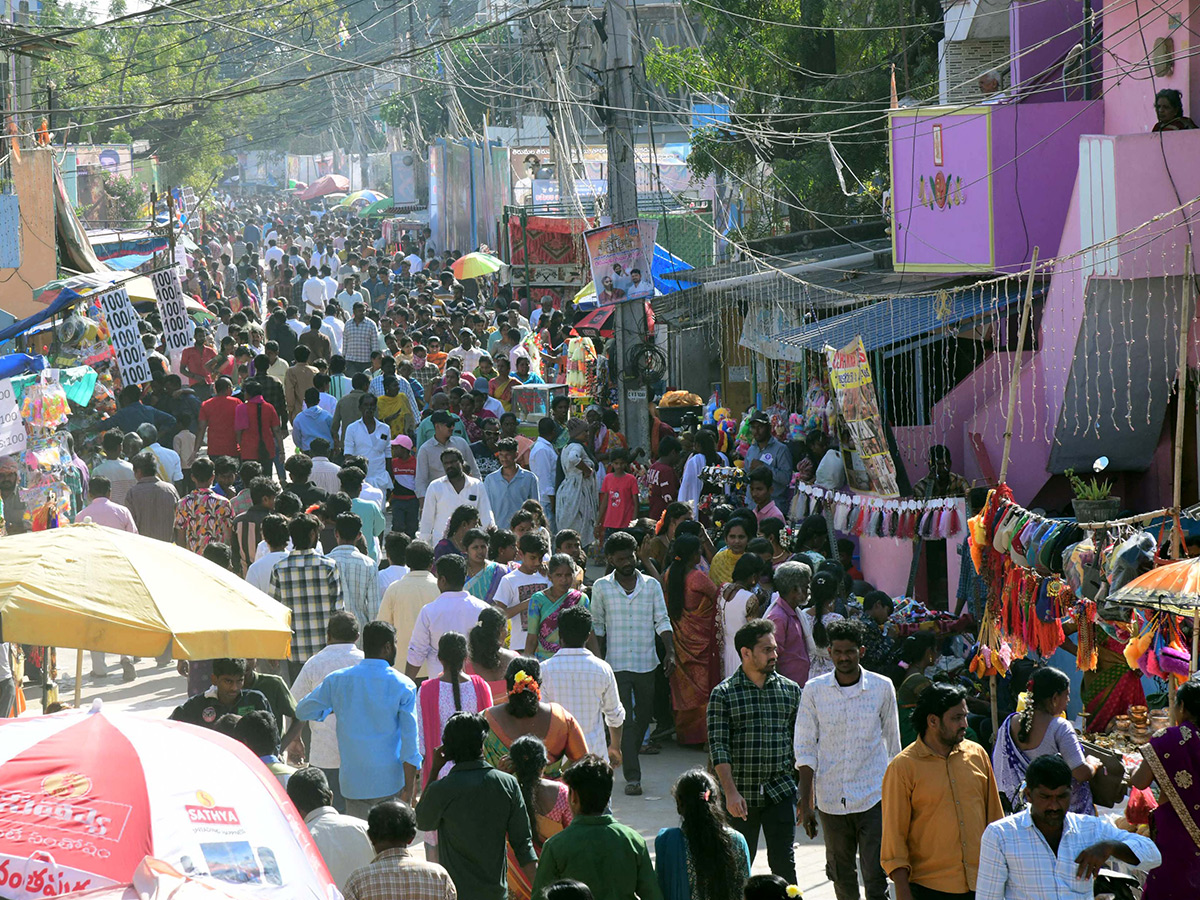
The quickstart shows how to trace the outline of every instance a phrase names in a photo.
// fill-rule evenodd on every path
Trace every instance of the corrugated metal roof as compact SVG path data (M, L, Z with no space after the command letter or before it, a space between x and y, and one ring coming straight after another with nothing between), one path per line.
M952 334L958 330L955 326L988 314L997 314L1023 295L1019 282L954 291L945 289L912 297L893 297L859 307L849 312L824 318L797 328L776 333L768 339L793 348L818 351L827 346L841 348L860 335L868 351L887 347L945 329Z

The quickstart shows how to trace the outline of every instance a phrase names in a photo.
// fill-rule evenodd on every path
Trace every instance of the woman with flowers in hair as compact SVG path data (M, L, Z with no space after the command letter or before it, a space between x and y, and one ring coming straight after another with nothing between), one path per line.
M722 655L718 652L717 631L717 587L700 568L701 544L698 537L683 533L675 540L671 549L671 563L666 574L666 605L672 628L676 664L669 677L677 740L681 745L700 745L707 741L707 705L712 690L722 679Z
M680 827L661 829L655 841L656 873L664 900L740 900L751 865L748 846L744 837L727 824L723 802L717 782L705 769L696 766L678 777L672 790L680 820Z
M685 503L676 501L668 503L655 526L655 535L644 545L643 560L647 557L653 561L657 571L664 572L669 562L669 552L671 544L674 540L677 527L683 522L691 519L691 508Z
M556 703L541 702L540 663L531 657L517 657L509 664L506 674L507 698L484 712L490 731L485 737L483 752L485 762L504 771L511 771L509 749L517 739L530 733L543 741L547 756L547 776L555 778L572 763L587 754L588 750L582 729L572 715Z

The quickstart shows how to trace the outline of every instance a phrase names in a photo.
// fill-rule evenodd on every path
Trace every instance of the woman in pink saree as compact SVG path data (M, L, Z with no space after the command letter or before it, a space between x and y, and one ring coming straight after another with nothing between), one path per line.
M1158 787L1159 804L1151 816L1151 836L1162 855L1162 864L1150 872L1142 894L1143 900L1189 900L1200 897L1200 680L1194 677L1177 691L1176 724L1142 747L1143 763L1130 779L1134 788L1146 788L1153 783Z

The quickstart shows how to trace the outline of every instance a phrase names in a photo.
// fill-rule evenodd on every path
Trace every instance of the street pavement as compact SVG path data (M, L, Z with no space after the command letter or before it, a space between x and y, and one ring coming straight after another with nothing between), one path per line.
M623 793L624 781L617 773L612 805L618 820L638 830L645 838L653 855L655 837L660 829L678 824L671 788L675 779L688 768L706 765L706 754L698 748L682 748L666 739L660 754L642 757L642 797L628 797ZM168 667L156 668L154 659L142 659L136 666L138 678L132 683L122 683L118 658L110 654L108 663L115 676L105 679L89 678L90 659L86 651L83 655L83 672L81 707L86 709L99 697L106 709L132 712L144 715L167 717L174 707L185 700L186 681L176 670L174 662ZM834 900L833 885L826 879L824 850L821 835L812 841L797 828L797 883L807 900ZM73 704L75 660L76 651L59 649L60 702ZM41 691L35 686L26 684L27 716L41 715ZM761 839L752 872L768 873L765 845ZM419 841L414 844L414 851L424 847Z

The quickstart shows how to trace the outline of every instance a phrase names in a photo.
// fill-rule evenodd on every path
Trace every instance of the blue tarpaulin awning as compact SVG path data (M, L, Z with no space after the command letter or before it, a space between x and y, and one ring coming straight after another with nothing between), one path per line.
M842 314L825 318L771 335L768 340L801 350L820 351L827 346L838 348L846 346L857 336L861 336L866 350L871 351L909 342L919 337L946 329L957 333L958 327L978 318L1001 313L1012 303L1021 299L1022 290L1019 284L987 285L962 289L949 289L926 295L910 297L891 297L868 304Z

